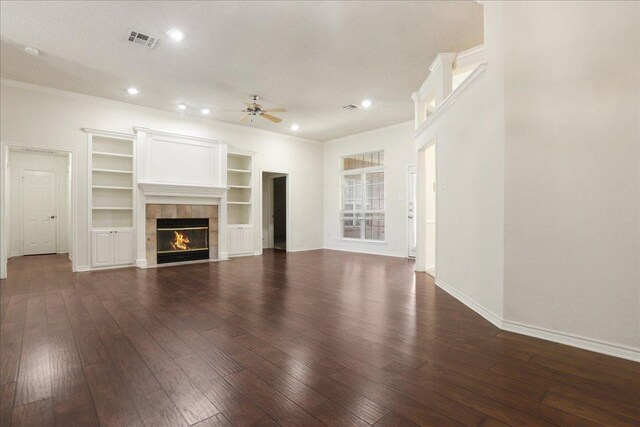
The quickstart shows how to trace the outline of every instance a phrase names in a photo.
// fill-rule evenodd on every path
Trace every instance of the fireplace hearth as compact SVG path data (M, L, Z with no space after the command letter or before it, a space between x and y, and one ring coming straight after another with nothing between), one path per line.
M209 218L157 218L157 264L200 260L204 260L209 258Z

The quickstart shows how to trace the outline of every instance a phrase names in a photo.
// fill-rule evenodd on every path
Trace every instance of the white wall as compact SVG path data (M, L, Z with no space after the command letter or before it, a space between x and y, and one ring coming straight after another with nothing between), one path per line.
M425 254L425 269L431 272L435 269L436 261L436 197L437 193L436 188L436 143L425 149L423 160L425 161L425 177L424 190L426 195L425 200Z
M506 120L505 253L505 316L508 320L540 328L636 348L640 347L639 181L640 133L640 55L640 2L506 2L504 6L505 102Z
M407 189L407 165L415 165L415 152L411 135L413 128L412 121L325 142L323 155L324 161L324 248L378 254L402 257L408 257L406 193ZM385 219L386 243L346 241L342 239L340 215L341 186L340 175L340 160L342 156L377 150L385 150L385 194L386 202Z
M21 170L44 171L56 173L56 190L57 194L56 201L57 223L57 253L67 253L69 249L69 193L68 160L67 156L61 156L11 151L9 157L9 212L8 219L9 225L8 229L9 235L9 256L22 256L22 236L21 209Z
M0 139L4 142L13 142L53 149L74 151L78 177L77 196L78 200L77 221L78 244L77 266L89 266L87 224L87 136L79 129L86 127L119 132L131 133L133 125L188 135L226 140L238 148L257 151L256 162L259 169L290 173L291 202L292 250L322 247L322 229L317 225L322 223L322 164L318 161L322 156L322 146L316 142L294 137L176 113L165 112L118 102L14 82L2 81L0 104ZM254 215L256 232L255 245L256 250L260 249L259 233L261 216L256 203Z

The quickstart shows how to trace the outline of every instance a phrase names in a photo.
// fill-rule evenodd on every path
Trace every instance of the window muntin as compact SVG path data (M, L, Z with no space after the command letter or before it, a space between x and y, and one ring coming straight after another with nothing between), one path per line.
M384 150L366 153L362 153L341 157L342 200L341 207L342 237L348 239L379 241L385 241L385 196L384 173Z

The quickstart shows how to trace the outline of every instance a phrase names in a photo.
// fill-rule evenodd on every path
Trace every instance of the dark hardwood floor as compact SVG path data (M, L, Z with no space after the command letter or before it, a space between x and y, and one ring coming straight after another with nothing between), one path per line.
M413 273L411 261L330 251L316 251L288 254L278 251L227 262L141 270L133 268L73 274L64 255L13 258L9 264L9 279L1 281L1 425L119 426L234 425L360 426L467 425L497 426L554 425L640 425L640 364L500 331L435 286L429 275Z

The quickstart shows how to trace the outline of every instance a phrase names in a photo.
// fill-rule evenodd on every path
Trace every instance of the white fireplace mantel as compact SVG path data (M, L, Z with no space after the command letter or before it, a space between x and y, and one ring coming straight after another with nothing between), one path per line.
M153 182L139 182L138 185L141 191L144 196L180 197L220 198L224 197L227 190L225 187L200 185L180 184L169 184Z

